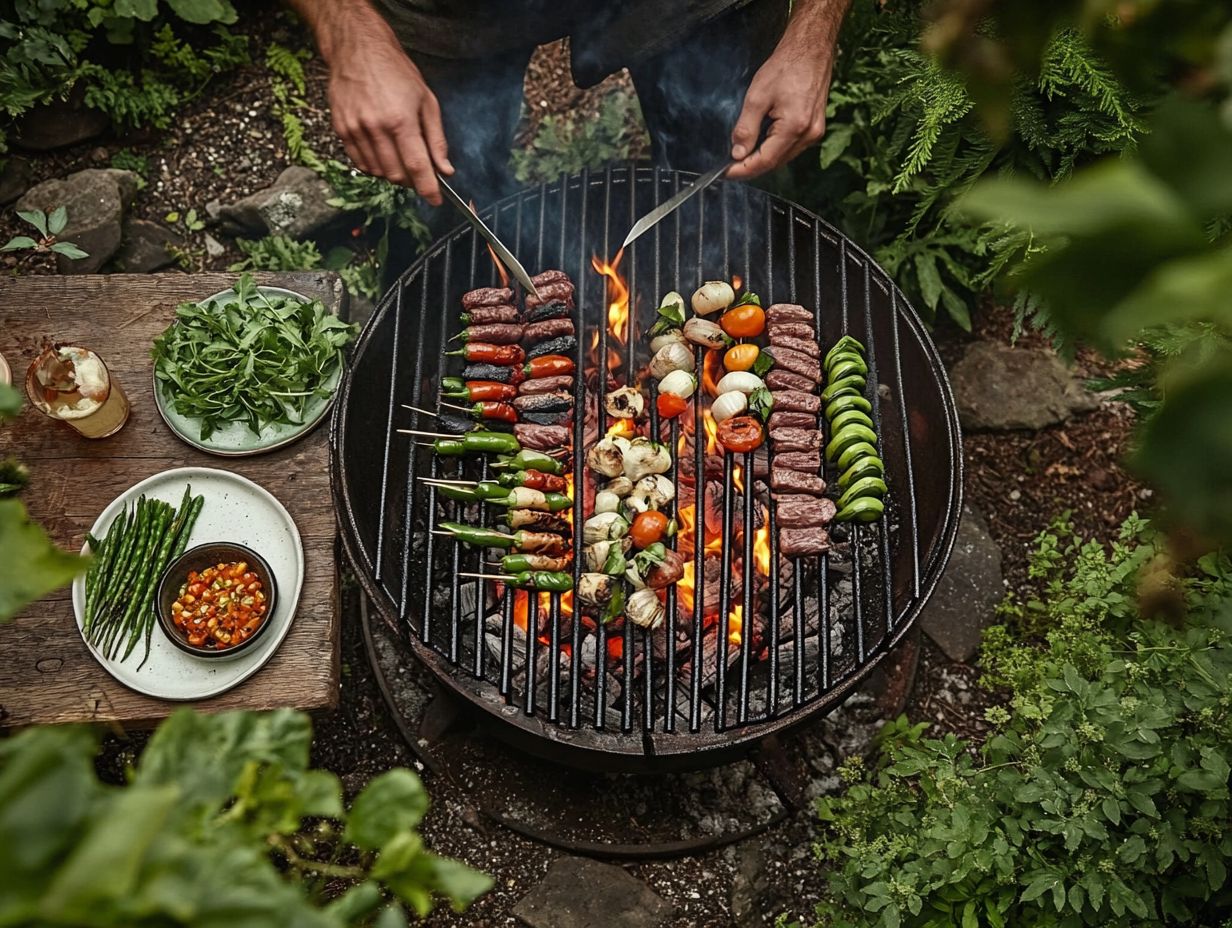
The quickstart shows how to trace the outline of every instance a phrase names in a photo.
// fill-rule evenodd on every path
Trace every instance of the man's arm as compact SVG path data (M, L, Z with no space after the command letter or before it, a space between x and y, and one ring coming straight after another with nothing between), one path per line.
M411 185L426 201L439 206L441 199L435 171L452 175L439 104L417 67L406 54L388 23L366 0L288 0L311 28L330 71L329 96L333 126L355 164L363 171L400 184Z
M737 162L728 172L727 177L737 179L754 177L788 162L821 137L825 130L825 112L836 44L841 24L851 0L795 0L789 22L778 46L754 76L746 95L742 111L732 135L732 159ZM772 122L765 139L758 148L757 141L763 121L768 117Z

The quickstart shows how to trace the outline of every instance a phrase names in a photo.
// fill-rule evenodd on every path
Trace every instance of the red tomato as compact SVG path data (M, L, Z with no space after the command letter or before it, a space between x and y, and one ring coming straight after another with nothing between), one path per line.
M669 524L667 516L660 512L649 510L638 514L634 520L630 529L630 535L635 546L640 549L644 549L650 545L662 540Z
M756 419L750 416L737 416L723 421L718 425L717 434L718 441L728 450L736 452L746 452L754 450L763 443L763 431L761 423Z
M660 416L667 419L673 418L678 415L686 409L688 405L688 401L678 396L671 394L664 393L658 395L657 402L657 409Z

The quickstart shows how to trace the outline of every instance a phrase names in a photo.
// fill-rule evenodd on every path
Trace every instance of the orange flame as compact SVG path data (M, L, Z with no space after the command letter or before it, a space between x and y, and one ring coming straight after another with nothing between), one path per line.
M636 435L636 427L631 419L617 418L608 429L606 433L606 437L616 437L631 438Z
M743 494L745 489L743 477L743 470L741 466L737 464L733 466L733 482L737 490Z
M731 280L733 290L738 294L742 290L743 279L741 275L733 273Z
M708 409L703 414L702 419L707 438L705 450L707 454L715 454L717 447L717 425Z
M489 243L486 247L492 262L496 269L499 276L501 287L508 288L510 281L510 276L503 264L499 259ZM472 199L468 205L473 214L478 215L475 203Z
M713 398L718 396L717 382L722 376L720 353L718 349L710 349L704 354L702 369L702 386Z
M728 629L728 639L730 644L735 645L740 645L742 640L743 624L743 610L742 605L736 605L729 614Z
M623 247L616 255L611 263L600 260L597 255L592 257L592 268L607 279L608 315L608 331L622 345L627 342L629 321L629 293L626 281L617 271L623 256Z
M763 518L761 527L755 532L753 550L755 568L762 576L770 576L771 554L769 520L769 510L763 507Z

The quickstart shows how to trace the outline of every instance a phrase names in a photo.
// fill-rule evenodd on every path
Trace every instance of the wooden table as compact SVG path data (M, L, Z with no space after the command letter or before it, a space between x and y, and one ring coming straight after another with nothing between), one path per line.
M131 401L131 417L122 431L109 439L89 440L26 405L19 418L0 426L0 456L12 453L31 467L32 478L22 497L32 517L63 547L79 551L85 532L110 500L141 479L170 468L194 465L226 469L248 477L275 494L295 519L304 544L306 573L301 599L290 633L269 663L249 680L222 695L193 704L202 710L333 707L338 697L340 656L336 524L330 493L327 423L299 442L274 452L246 458L218 458L193 449L173 436L154 409L150 343L169 323L179 302L203 298L233 285L235 274L160 274L0 278L0 347L19 385L43 339L83 344L98 351L122 385ZM68 588L31 605L9 625L0 626L0 726L79 721L104 721L136 726L151 725L183 704L142 696L114 680L89 653L75 624ZM260 283L282 286L316 297L345 316L345 292L335 273L306 272L256 275Z

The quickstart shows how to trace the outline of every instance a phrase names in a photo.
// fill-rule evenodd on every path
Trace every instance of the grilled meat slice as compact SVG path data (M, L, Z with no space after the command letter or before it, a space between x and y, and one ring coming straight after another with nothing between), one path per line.
M795 528L818 527L828 524L837 512L834 501L824 497L816 497L805 495L777 495L776 502L777 524L783 528Z
M464 309L470 310L480 306L511 304L514 295L512 290L508 288L488 288L477 288L462 295L461 302Z
M822 431L818 429L785 428L771 430L770 435L775 453L799 451L820 451L824 445L824 437Z
M512 531L523 529L544 532L548 532L566 537L571 537L572 529L567 519L559 514L535 510L519 509L511 509L506 514L504 520Z
M784 452L776 454L774 460L774 466L776 470L780 468L810 474L817 474L821 468L821 455L819 451L809 452Z
M565 447L569 444L571 436L571 430L561 425L542 425L531 423L519 423L514 426L514 435L523 447L539 451L551 451Z
M563 335L535 345L527 349L526 354L528 360L548 354L559 354L570 357L576 352L577 340L573 335Z
M772 468L770 484L773 492L799 493L820 496L826 492L826 481L818 475L798 471L776 466Z
M776 367L780 367L800 375L810 380L814 383L819 383L821 379L821 372L819 360L808 355L790 348L779 346L772 346L766 350L774 359Z
M818 421L817 416L809 413L776 409L771 415L768 421L768 427L772 430L787 427L810 429L817 427Z
M525 319L528 323L532 323L555 318L570 318L573 310L572 304L556 301L552 301L543 304L528 308L525 314Z
M566 272L558 269L547 269L532 277L531 281L535 284L537 288L548 284L562 282L570 282L570 279Z
M525 530L521 546L515 550L519 553L535 553L549 555L563 555L569 551L569 543L564 537L550 532L540 532Z
M792 389L807 392L815 389L816 383L808 378L787 370L774 368L770 370L764 378L767 385L772 391L777 390Z
M572 391L574 383L574 375L558 375L554 376L526 380L518 386L518 392L520 396L526 396L563 390Z
M497 323L516 323L520 321L520 315L518 310L515 306L503 304L479 306L467 311L465 320L468 324L477 325L483 325Z
M771 340L776 335L815 341L816 337L814 326L810 323L790 321L768 322L768 329Z
M550 282L542 285L535 283L539 294L538 300L533 296L527 296L525 303L527 307L531 307L554 301L559 301L573 305L574 286L569 280Z
M794 350L813 358L820 358L820 348L816 340L811 337L804 339L781 334L771 331L769 338L770 344L776 348L780 346Z
M518 396L512 400L512 405L521 412L554 412L563 410L567 411L572 409L573 401L573 394L563 391L552 391Z
M644 578L646 585L652 589L663 589L679 581L683 575L685 560L680 554L673 550L669 549L665 553L664 560L652 566L647 572Z
M830 541L827 531L819 526L814 527L799 527L781 528L779 535L779 546L781 554L788 557L823 554L831 549Z
M535 343L563 336L572 336L575 332L574 323L569 317L545 319L528 324L523 333L523 340L527 343Z
M821 402L820 397L810 392L795 390L779 390L772 393L774 400L774 410L788 412L801 412L816 415L821 410Z
M812 312L797 304L779 303L770 305L766 310L767 321L772 325L779 322L800 322L811 323L815 320Z
M468 342L482 342L492 344L515 344L522 340L525 327L519 323L493 323L468 326L465 332Z
M549 426L568 425L572 423L572 412L570 408L565 410L539 411L529 411L520 413L521 419L526 423Z

